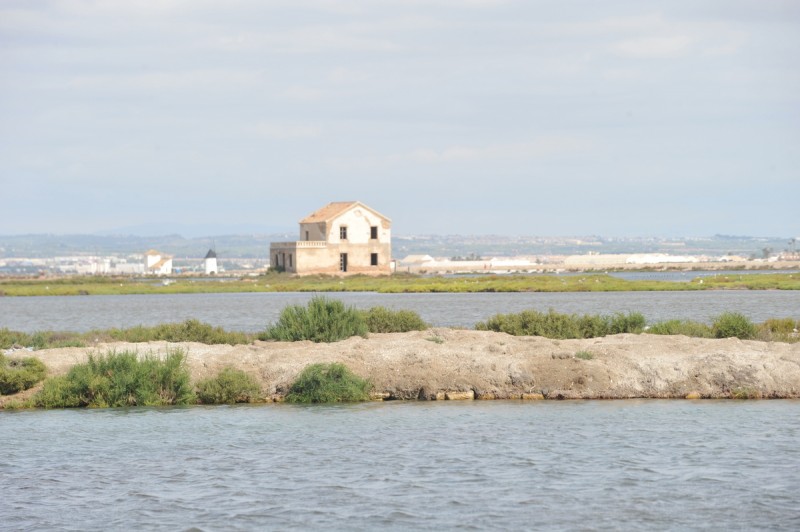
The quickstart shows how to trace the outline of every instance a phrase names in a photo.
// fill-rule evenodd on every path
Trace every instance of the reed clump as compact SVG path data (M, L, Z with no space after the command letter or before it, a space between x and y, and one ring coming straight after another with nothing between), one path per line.
M539 336L556 339L573 339L590 338L623 333L639 333L644 329L646 322L644 317L641 313L633 312L625 314L619 313L612 315L580 315L558 313L551 309L546 313L533 310L526 310L518 313L506 314L498 314L483 322L476 323L475 330L502 332L517 336Z
M204 404L228 404L257 402L261 395L261 387L253 376L241 370L229 367L225 367L214 377L197 382L197 395L200 402Z
M267 327L266 331L258 337L263 340L294 341L310 340L317 343L322 342L335 342L355 336L367 337L368 326L362 313L353 307L346 307L342 301L315 296L308 302L307 306L292 305L283 309L276 323Z
M179 405L194 403L196 398L185 362L185 352L174 349L161 358L152 355L142 356L130 351L110 352L104 355L90 355L87 362L73 366L66 375L47 379L42 390L33 397L33 406L47 408L90 407L100 408L111 407Z
M14 394L29 389L45 378L46 372L46 367L39 359L32 357L28 357L20 359L12 359L0 354L0 395L7 395Z
M369 381L356 375L344 365L340 363L320 363L307 366L292 384L284 401L291 403L319 403L352 402L366 401L370 399L370 391L372 387Z

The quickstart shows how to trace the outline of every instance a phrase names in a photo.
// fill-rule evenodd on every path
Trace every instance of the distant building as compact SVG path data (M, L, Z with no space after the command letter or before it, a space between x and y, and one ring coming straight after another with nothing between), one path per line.
M173 260L171 256L166 255L154 250L150 250L145 253L145 273L153 275L171 275L173 270Z
M302 275L315 274L387 274L391 272L391 220L373 209L357 201L331 203L300 220L299 240L294 242L279 242L270 244L270 259L272 268Z
M204 259L204 270L206 275L214 275L218 273L217 260L217 256L214 250L210 249L206 255Z

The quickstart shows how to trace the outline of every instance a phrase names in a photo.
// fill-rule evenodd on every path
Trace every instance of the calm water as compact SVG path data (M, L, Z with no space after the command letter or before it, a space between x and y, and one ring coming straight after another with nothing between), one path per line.
M469 327L497 313L518 312L525 309L554 310L566 313L605 313L641 311L650 322L675 318L690 319L707 322L724 311L742 312L755 321L763 321L772 317L800 317L800 291L703 291L696 292L529 293L421 294L336 293L327 295L363 309L380 305L395 309L408 309L416 311L428 322L438 326L458 326ZM65 330L82 332L87 330L173 322L193 318L229 329L253 332L263 330L267 323L276 321L281 309L290 304L304 304L314 295L309 293L248 293L244 294L205 294L43 297L0 297L0 327L29 332L40 330Z
M618 530L796 530L800 529L800 401L648 401L572 402L375 403L349 406L299 407L284 405L117 410L0 412L0 435L2 439L0 529L120 530L141 529L181 530L330 529L353 530L549 529Z

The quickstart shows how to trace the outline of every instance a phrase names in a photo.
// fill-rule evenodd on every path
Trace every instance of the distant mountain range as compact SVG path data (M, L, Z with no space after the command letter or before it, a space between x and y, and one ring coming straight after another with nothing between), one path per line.
M594 253L664 253L684 255L710 255L714 256L730 254L748 257L760 257L781 252L794 246L800 247L800 243L790 244L790 238L717 235L705 238L670 238L652 237L606 238L598 236L567 237L514 236L492 235L431 235L401 236L395 235L392 242L393 256L399 258L415 254L430 255L436 257L475 257L568 255ZM215 249L220 258L244 258L267 259L270 242L297 239L297 230L267 232L235 233L213 236L187 236L179 234L162 235L132 234L56 235L54 234L0 235L0 258L16 257L43 258L78 255L125 256L143 253L152 248L178 258L203 258L209 249Z

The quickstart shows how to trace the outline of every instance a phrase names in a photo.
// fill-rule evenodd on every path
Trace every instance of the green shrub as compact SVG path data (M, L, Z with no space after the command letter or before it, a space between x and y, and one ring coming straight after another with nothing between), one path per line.
M292 403L320 403L365 401L370 399L371 384L366 380L354 375L345 365L338 363L319 363L307 366L299 375L290 388L285 400Z
M407 310L390 310L384 307L378 306L362 312L368 328L368 331L374 333L384 333L403 332L425 330L429 328L428 324L424 322L417 312Z
M228 367L221 370L216 377L203 380L197 384L197 395L202 404L227 404L255 402L261 393L261 387L253 376L241 370Z
M0 354L0 395L10 395L30 388L45 378L46 371L46 367L39 359L30 357L19 359L10 359Z
M368 332L367 324L362 313L352 307L345 307L344 303L338 300L331 300L324 297L313 297L305 308L296 304L283 309L277 322L258 337L265 340L292 341L310 340L314 342L333 342L342 340L356 335L366 337Z
M654 323L646 332L650 334L665 335L683 335L691 337L709 338L713 337L713 331L707 324L689 320L680 320L676 319Z
M187 404L193 402L195 398L190 382L183 351L175 350L167 354L163 359L153 356L139 357L135 352L109 353L97 356L90 355L86 363L73 366L67 375L46 380L43 388L34 398L34 404L39 407L50 408L76 407L81 406L98 407L145 406Z
M476 330L487 330L506 333L519 336L540 336L557 339L591 338L621 333L636 333L641 332L646 321L641 313L617 314L612 316L594 315L586 315L580 316L557 313L551 309L546 313L539 312L534 310L527 310L514 314L499 314L475 325Z
M595 357L594 356L591 352L584 350L582 350L575 353L575 358L577 358L583 360L591 360Z
M621 313L616 313L610 317L608 334L636 333L637 334L642 332L646 325L646 320L643 314L636 312L630 312L626 314L619 312Z
M751 339L755 337L757 332L756 326L747 317L742 314L733 312L726 312L717 317L713 322L712 329L715 338L726 338L735 337L741 339Z

